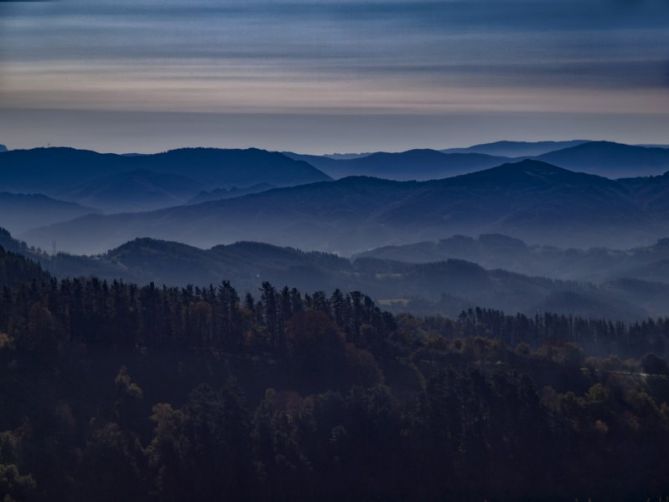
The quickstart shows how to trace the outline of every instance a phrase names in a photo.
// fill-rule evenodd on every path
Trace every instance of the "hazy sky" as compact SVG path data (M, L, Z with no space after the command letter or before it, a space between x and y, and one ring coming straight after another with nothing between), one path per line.
M255 146L312 152L398 150L414 147L448 147L500 139L604 138L628 142L669 143L669 0L447 0L443 1L311 0L180 1L170 0L56 0L49 2L0 2L0 142L16 148L49 144L78 146L110 151L154 151L184 145Z

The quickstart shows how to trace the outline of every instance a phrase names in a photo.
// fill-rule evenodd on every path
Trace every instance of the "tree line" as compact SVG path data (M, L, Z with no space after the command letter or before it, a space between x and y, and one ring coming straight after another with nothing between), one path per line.
M482 309L469 309L454 319L387 314L361 292L306 293L265 283L256 295L241 295L227 282L206 288L170 288L86 279L54 280L34 267L7 253L0 261L0 412L0 495L5 500L157 500L504 500L621 500L669 496L669 382L665 348L669 325L664 319L628 324L551 315L523 316Z

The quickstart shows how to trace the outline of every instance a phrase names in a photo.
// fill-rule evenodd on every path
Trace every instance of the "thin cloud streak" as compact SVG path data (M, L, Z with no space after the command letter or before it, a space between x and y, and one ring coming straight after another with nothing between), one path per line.
M365 1L271 1L267 0L178 2L153 0L93 1L62 0L45 4L15 5L3 9L0 21L0 108L162 112L275 113L341 114L388 113L432 115L456 113L577 112L604 114L634 113L657 116L667 107L669 27L669 4L661 0L569 0Z

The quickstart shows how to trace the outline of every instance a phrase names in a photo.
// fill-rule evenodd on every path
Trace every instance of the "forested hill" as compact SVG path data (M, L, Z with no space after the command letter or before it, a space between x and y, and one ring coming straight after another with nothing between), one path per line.
M22 256L5 250L1 245L0 247L0 288L5 287L12 287L30 281L45 281L49 279L49 275L42 270L39 265L26 259Z
M373 249L356 256L409 263L431 263L452 259L469 260L489 269L503 269L528 275L573 280L599 282L621 278L634 278L669 283L669 239L663 238L649 246L637 246L627 249L614 249L602 247L584 249L534 245L502 234L484 234L475 238L462 235L457 235L435 241L423 241L405 245L389 246Z
M659 320L630 325L558 316L508 316L496 311L472 309L454 319L395 316L385 313L361 293L306 294L265 284L257 295L241 297L227 282L210 288L160 288L89 279L56 281L35 272L36 268L14 254L2 253L0 259L6 270L24 271L3 286L0 307L0 489L5 500L27 501L262 500L371 500L556 499L626 500L669 493L667 446L669 439L668 321Z
M242 242L202 249L180 243L143 238L131 241L102 255L92 256L78 256L61 253L50 255L33 250L0 230L0 243L36 261L57 278L93 276L109 280L122 280L143 285L153 282L160 285L176 286L195 285L200 287L227 280L242 293L257 291L263 282L271 282L279 287L290 286L305 292L340 289L364 291L390 311L426 314L456 315L465 308L476 306L530 314L550 312L627 321L669 314L669 307L665 300L669 290L669 284L642 280L648 277L661 282L662 254L657 254L658 263L644 268L641 278L631 269L629 275L615 273L615 261L599 260L601 266L613 268L610 278L597 284L548 279L531 273L526 275L495 269L487 269L475 263L461 259L436 258L434 262L416 264L366 256L353 260L322 252L309 252L254 242ZM601 250L593 257L614 255L607 250ZM475 260L481 257L471 252L465 257ZM573 259L574 253L569 251L564 258ZM531 260L525 259L523 263L531 266Z

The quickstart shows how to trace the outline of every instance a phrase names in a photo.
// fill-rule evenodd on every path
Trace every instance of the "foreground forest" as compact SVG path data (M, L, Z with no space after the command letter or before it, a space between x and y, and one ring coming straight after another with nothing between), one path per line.
M635 500L669 495L669 369L667 365L669 320L627 324L550 315L531 317L478 309L467 310L455 319L386 314L361 293L304 294L265 283L257 295L240 298L229 282L207 288L168 288L80 279L58 281L19 255L4 252L0 254L0 471L0 490L4 501L237 500L461 500L552 499Z

